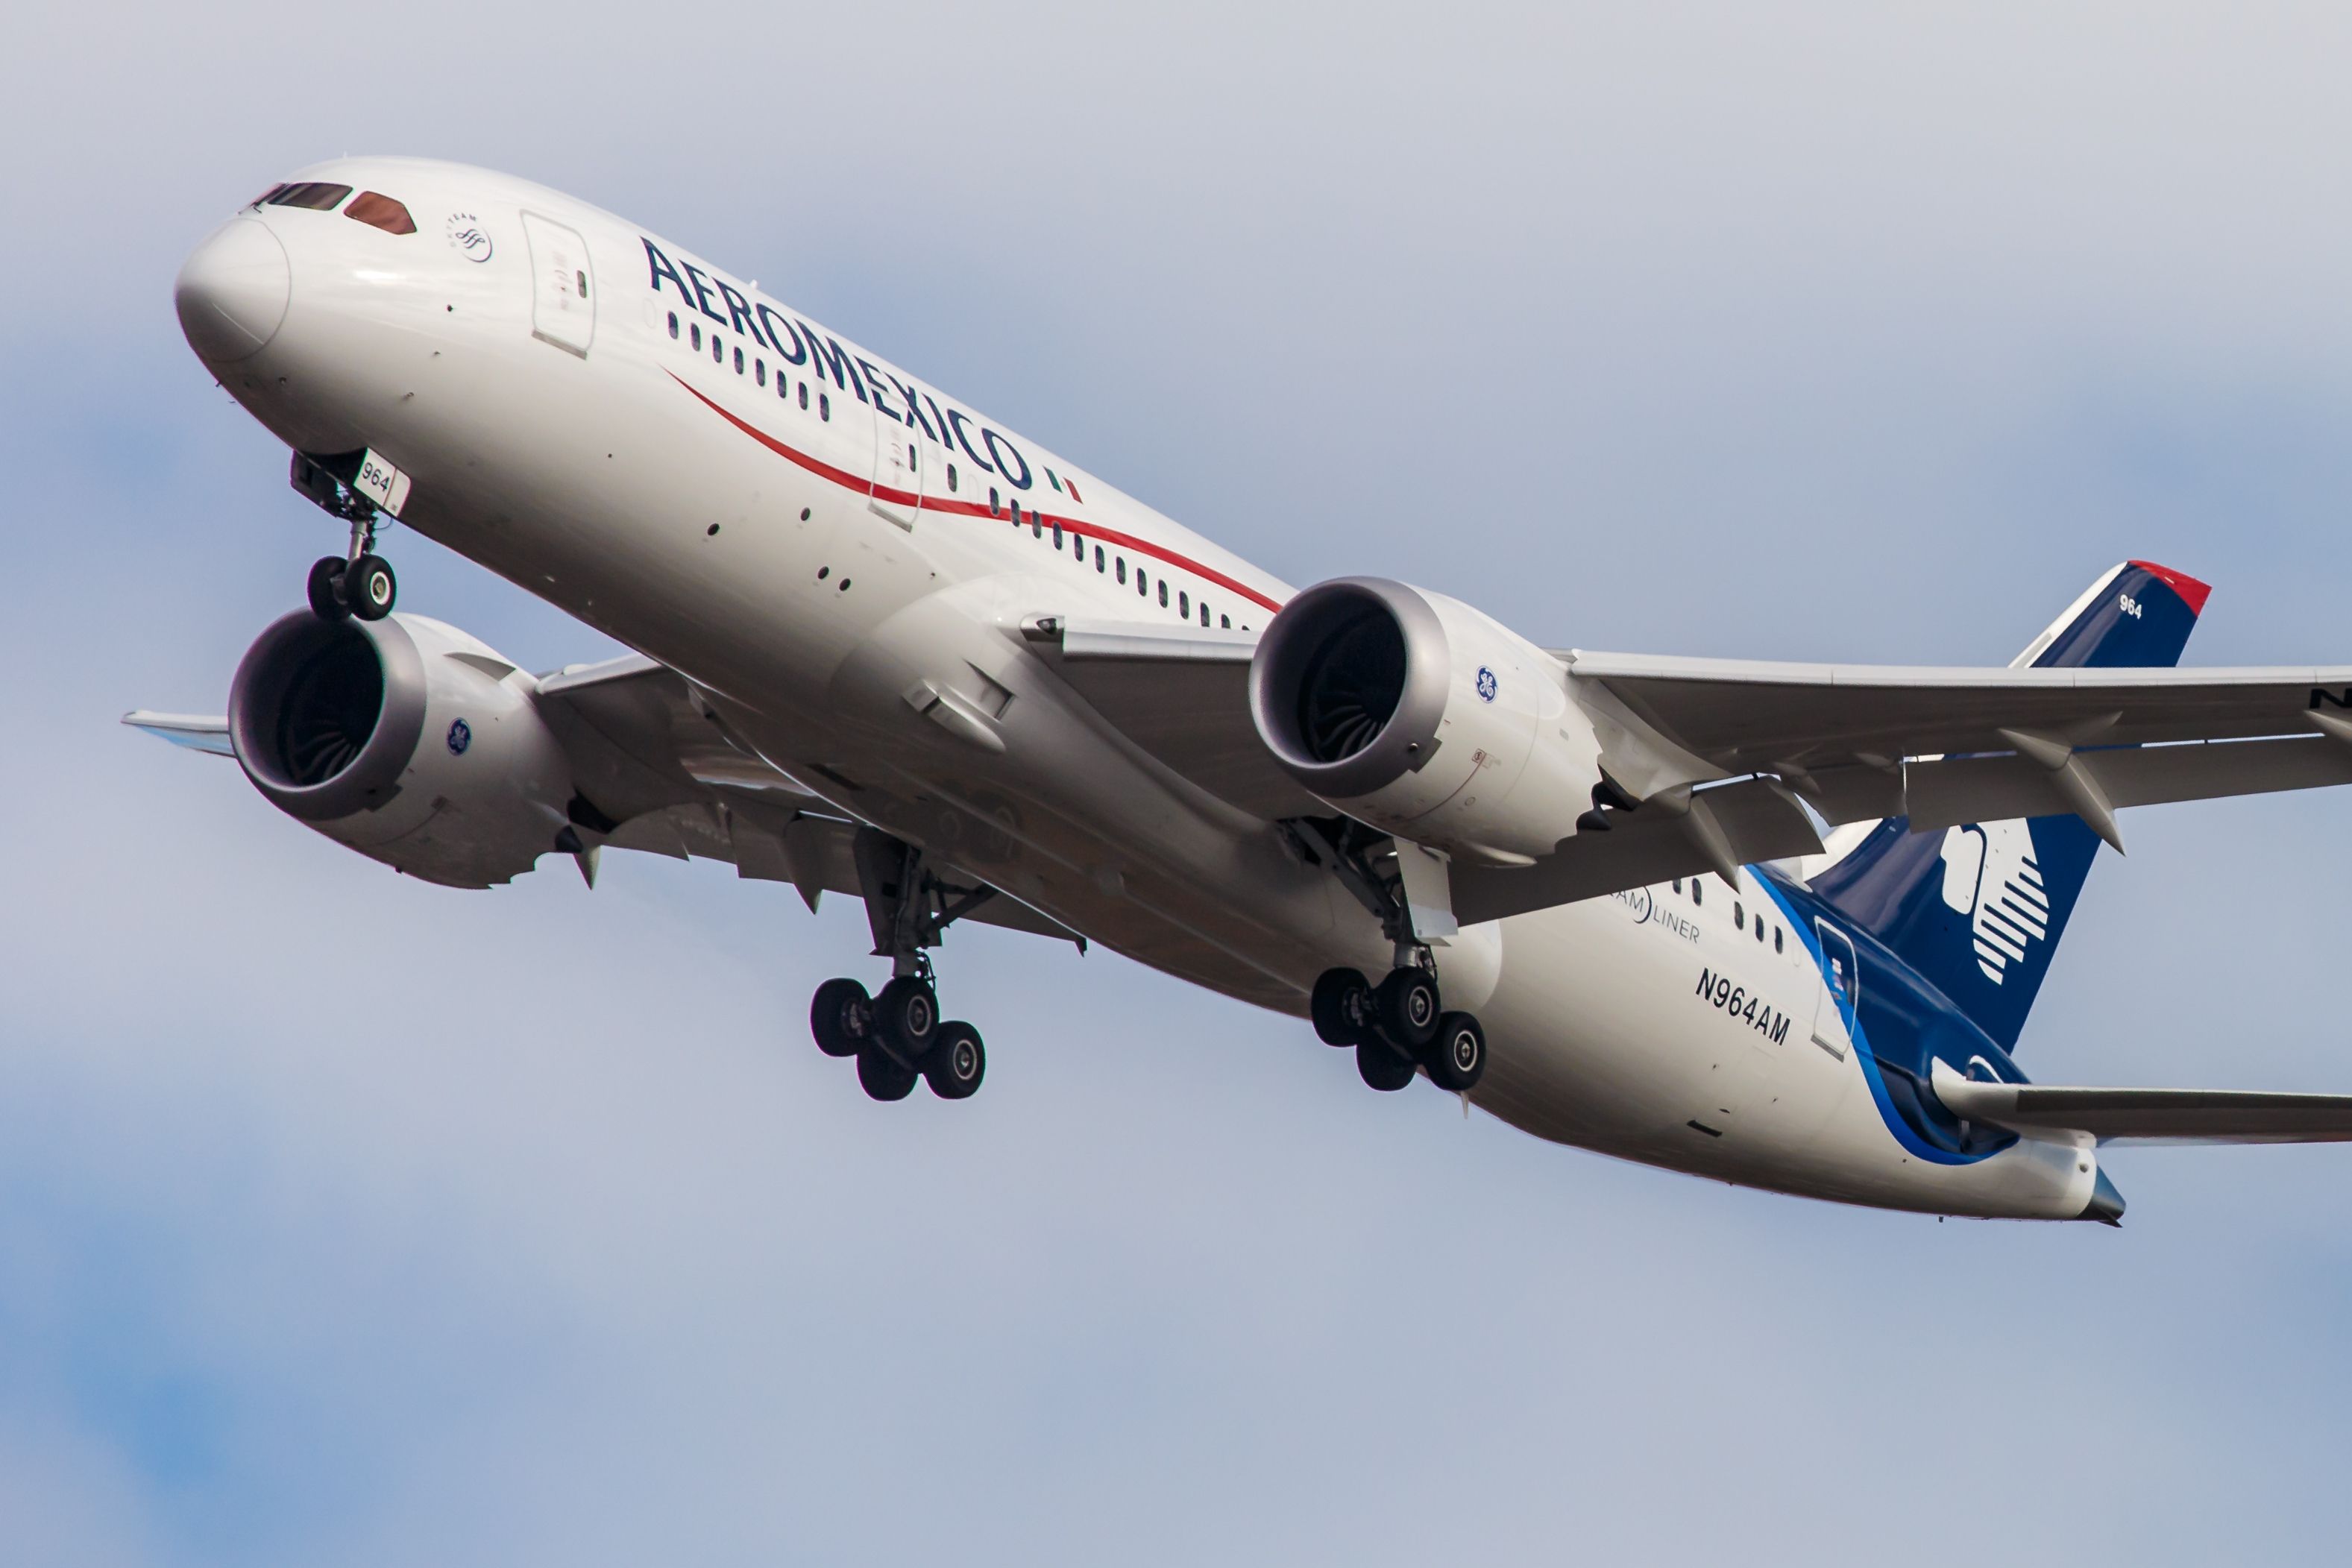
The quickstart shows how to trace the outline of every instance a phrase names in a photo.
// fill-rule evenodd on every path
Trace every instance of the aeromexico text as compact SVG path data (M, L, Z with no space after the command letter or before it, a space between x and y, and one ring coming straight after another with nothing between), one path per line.
M960 450L983 471L1000 476L1013 489L1028 490L1034 482L1030 465L1009 439L951 404L944 408L929 392L908 384L795 317L789 318L764 299L753 298L725 279L711 277L691 261L673 263L654 241L640 235L648 258L649 286L656 295L667 282L691 310L765 347L784 364L806 368L812 377L831 379L837 387L873 407L879 415L919 429L944 447Z

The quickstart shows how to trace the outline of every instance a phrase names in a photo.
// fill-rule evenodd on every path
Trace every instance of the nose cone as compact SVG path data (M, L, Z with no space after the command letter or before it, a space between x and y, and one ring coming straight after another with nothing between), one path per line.
M290 267L284 248L267 225L253 217L240 216L226 224L200 245L180 269L175 288L175 302L184 332L192 348L209 364L229 363L249 357L266 346L283 321L290 298Z

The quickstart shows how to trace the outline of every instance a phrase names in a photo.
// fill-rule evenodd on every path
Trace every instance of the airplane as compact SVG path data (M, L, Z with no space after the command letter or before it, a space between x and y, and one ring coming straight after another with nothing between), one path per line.
M1538 1137L1739 1186L1927 1215L2119 1222L2125 1204L2101 1161L2106 1145L2352 1140L2352 1096L2032 1084L2014 1060L2029 1011L2096 855L2129 806L2352 782L2352 668L2178 669L2209 588L2183 572L2137 559L2105 571L2007 666L1958 668L1782 664L1546 648L1450 595L1367 575L1294 588L671 240L541 184L451 162L367 156L317 164L268 188L194 247L174 285L184 337L215 381L289 447L292 487L331 516L344 543L310 570L304 603L262 630L233 674L225 716L130 713L126 724L236 762L279 810L404 874L484 889L568 854L592 889L607 848L731 862L739 875L862 900L884 983L829 979L812 999L811 1034L876 1100L971 1096L986 1073L982 1034L942 1013L934 954L959 920L1111 948L1165 973L1308 1022L1378 1092L1427 1082ZM533 674L451 624L403 611L382 539L395 523L473 559L636 652Z

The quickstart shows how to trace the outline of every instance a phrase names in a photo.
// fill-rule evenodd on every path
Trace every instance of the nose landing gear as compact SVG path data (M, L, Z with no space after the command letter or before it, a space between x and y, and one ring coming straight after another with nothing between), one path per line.
M306 455L295 454L290 478L293 487L329 513L349 522L352 538L345 557L321 557L310 570L305 591L312 612L323 620L337 621L348 615L365 621L379 621L390 613L396 601L397 584L392 567L373 550L381 514L376 505Z

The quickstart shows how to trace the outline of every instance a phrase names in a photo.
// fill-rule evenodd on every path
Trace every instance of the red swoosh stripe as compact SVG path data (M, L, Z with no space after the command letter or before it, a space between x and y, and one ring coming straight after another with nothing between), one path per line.
M979 503L927 497L872 485L866 479L833 466L772 436L740 418L672 372L672 379L709 409L760 444L824 479L848 489L921 511L1002 521ZM1055 524L1092 539L1158 559L1214 583L1272 612L1281 607L1264 594L1212 568L1153 542L1083 519L1033 510L1042 524Z

